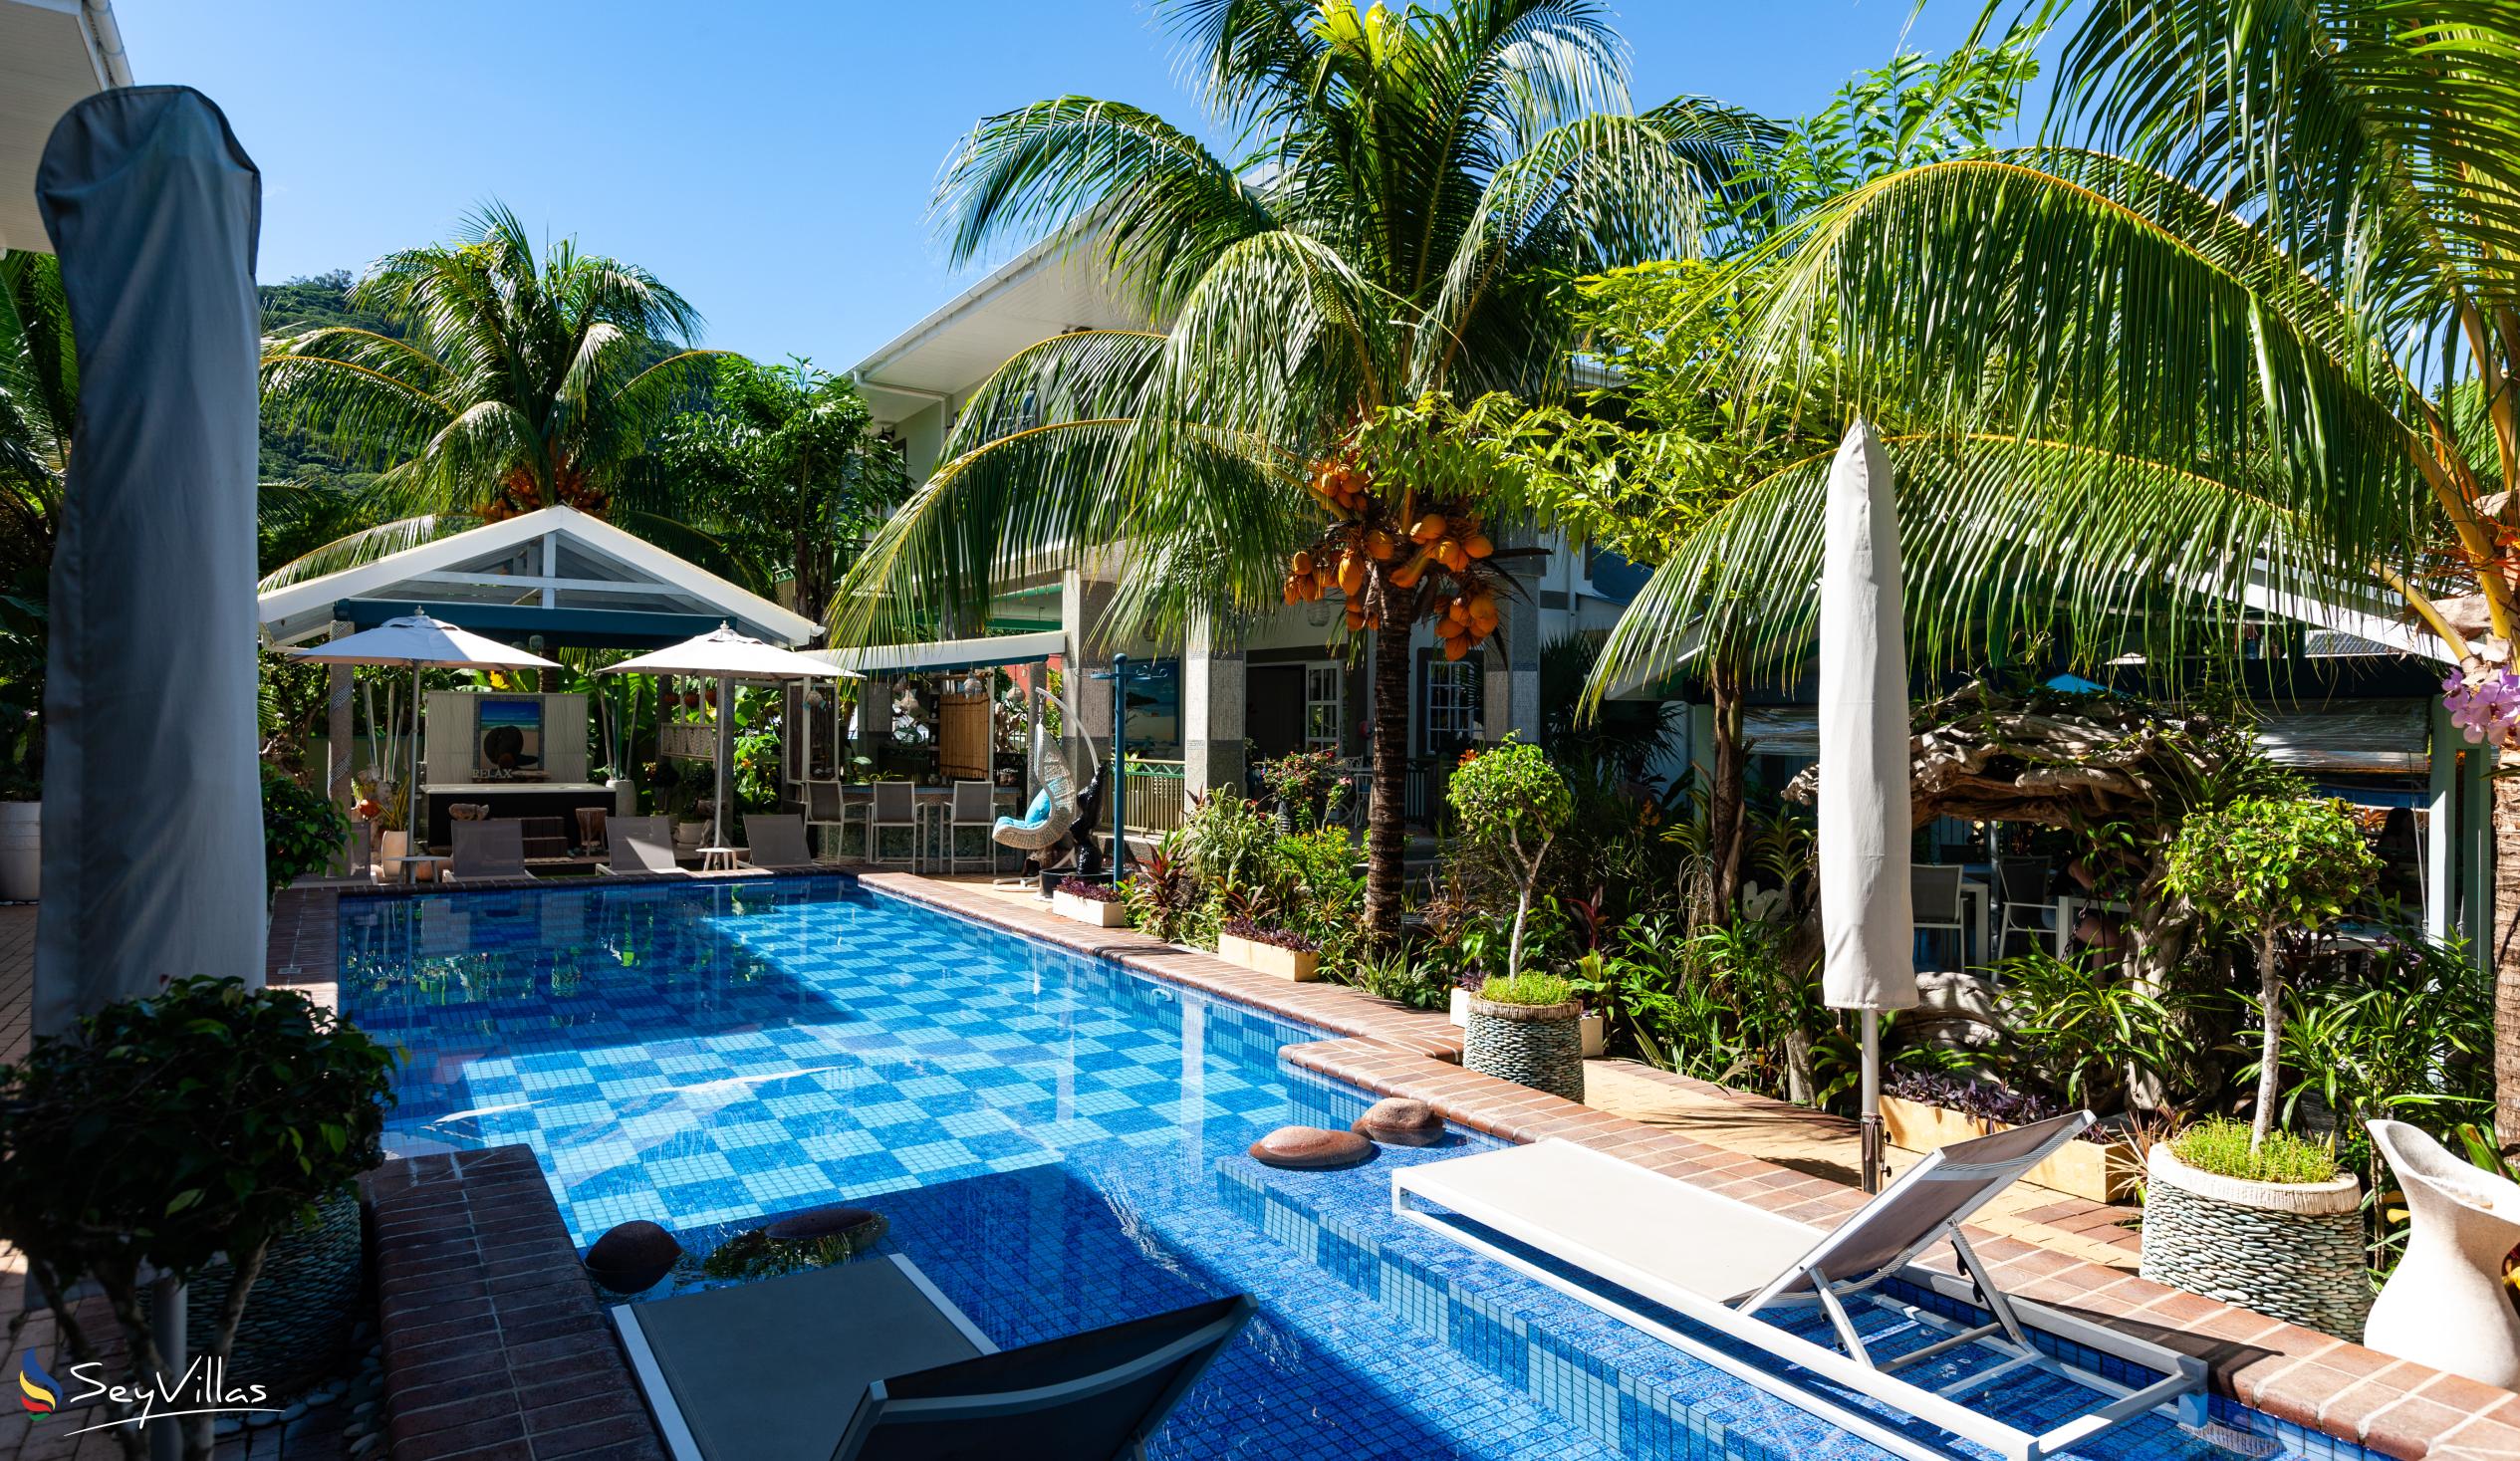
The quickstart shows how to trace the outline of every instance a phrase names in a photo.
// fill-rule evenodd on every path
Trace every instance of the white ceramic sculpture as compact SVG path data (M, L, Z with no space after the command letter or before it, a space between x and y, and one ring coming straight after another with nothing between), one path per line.
M2520 1244L2520 1186L2459 1159L2418 1128L2392 1119L2370 1122L2372 1134L2404 1195L2411 1226L2403 1258L2378 1297L2367 1323L2365 1341L2369 1347L2503 1388L2520 1388L2520 1315L2502 1278L2504 1257Z

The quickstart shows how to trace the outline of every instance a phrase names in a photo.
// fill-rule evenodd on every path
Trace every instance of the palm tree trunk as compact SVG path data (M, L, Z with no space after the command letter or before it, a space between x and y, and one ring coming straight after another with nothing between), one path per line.
M2495 972L2494 1070L2498 1142L2506 1154L2520 1153L2520 779L2498 776L2489 780L2492 798L2493 915L2487 923Z
M1369 940L1382 945L1396 941L1400 928L1405 849L1404 816L1408 721L1409 624L1388 617L1374 633L1374 700L1372 730L1372 796L1368 818L1366 921Z
M1718 916L1728 919L1739 902L1745 843L1746 747L1742 735L1742 688L1740 667L1727 657L1717 657L1709 666L1708 685L1712 711L1714 750L1712 783L1709 790L1709 854Z

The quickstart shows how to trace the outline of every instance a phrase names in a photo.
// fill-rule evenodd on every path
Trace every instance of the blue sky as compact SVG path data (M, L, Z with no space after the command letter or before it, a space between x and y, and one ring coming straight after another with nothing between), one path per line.
M1071 91L1146 105L1187 125L1199 119L1173 77L1173 44L1137 0L983 0L653 3L649 0L430 0L425 4L289 0L116 0L138 81L195 85L220 103L265 175L264 281L364 263L382 252L446 235L473 204L495 195L540 229L649 267L707 317L707 343L773 359L796 353L843 369L943 301L972 275L949 269L924 220L938 163L977 117ZM1783 117L1815 110L1850 73L1886 60L1900 43L1939 53L1968 31L1974 0L1944 0L1915 15L1908 0L1613 0L1633 50L1638 105L1698 92Z

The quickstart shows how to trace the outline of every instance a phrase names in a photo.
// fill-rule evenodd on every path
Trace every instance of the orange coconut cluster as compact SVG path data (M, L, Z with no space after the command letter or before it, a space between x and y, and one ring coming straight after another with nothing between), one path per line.
M1353 459L1338 457L1316 465L1308 475L1308 487L1333 516L1331 527L1317 543L1293 555L1282 590L1285 604L1320 602L1334 589L1343 596L1349 632L1380 628L1387 616L1403 626L1421 616L1432 617L1446 658L1455 661L1496 631L1501 620L1494 595L1501 584L1485 562L1495 551L1476 514L1460 504L1427 504L1422 514L1410 490L1395 505L1375 493L1372 475Z

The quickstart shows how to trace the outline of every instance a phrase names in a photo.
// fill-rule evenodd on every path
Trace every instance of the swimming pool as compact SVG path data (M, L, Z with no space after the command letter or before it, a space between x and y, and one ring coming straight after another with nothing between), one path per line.
M1347 1172L1263 1169L1243 1149L1275 1125L1348 1125L1367 1099L1284 1067L1277 1052L1319 1032L831 878L611 885L341 901L342 1006L361 1025L410 1050L386 1143L397 1154L522 1142L535 1149L576 1242L631 1217L658 1220L701 1250L772 1213L849 1200L889 1218L887 1246L913 1258L1000 1344L1023 1343L1235 1291L1253 1294L1262 1312L1159 1436L1156 1455L1181 1458L1877 1457L1884 1452L1535 1283L1401 1223L1388 1213L1389 1168L1489 1144L1469 1135L1423 1151L1389 1148ZM2116 1435L2092 1454L2144 1460L2227 1455L2163 1419ZM2235 1409L2223 1418L2298 1449L2299 1435Z

